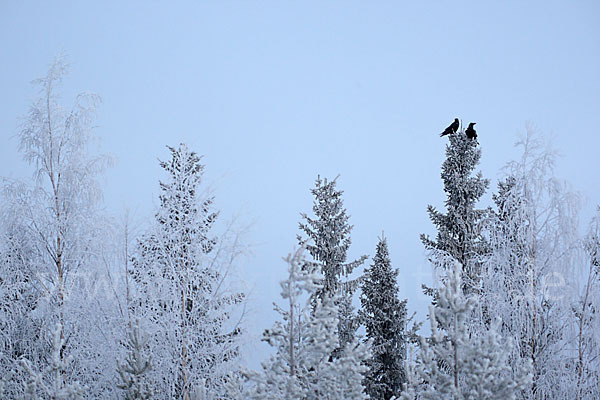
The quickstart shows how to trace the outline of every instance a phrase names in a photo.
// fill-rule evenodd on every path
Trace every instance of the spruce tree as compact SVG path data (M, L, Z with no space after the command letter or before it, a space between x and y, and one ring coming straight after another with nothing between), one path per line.
M152 392L147 381L146 374L152 369L151 357L148 353L148 339L141 330L139 319L129 330L127 343L128 351L125 363L117 363L117 370L121 382L116 386L123 390L125 400L150 400L152 397Z
M474 208L477 202L485 192L489 184L488 180L483 178L481 172L472 175L481 157L481 151L476 140L469 139L462 130L454 134L448 136L449 142L446 147L446 159L443 164L441 176L444 184L446 214L439 211L430 204L427 209L430 218L437 229L437 234L435 240L421 234L421 239L428 250L446 253L454 258L462 265L463 273L463 288L468 294L478 290L480 281L481 257L487 253L487 247L482 232L483 224L487 211Z
M407 343L406 330L407 315L406 300L400 301L397 281L398 271L392 268L386 239L382 237L379 241L371 267L366 269L362 283L361 308L359 314L366 329L366 337L371 343L372 354L366 363L369 369L364 380L365 389L371 398L388 400L394 396L398 397L406 380L404 365L406 358L406 347Z
M220 243L219 237L211 237L211 229L218 213L212 210L213 197L202 197L200 193L204 166L199 156L182 143L178 148L169 147L171 159L159 165L167 172L169 180L160 183L160 205L153 228L139 241L137 254L133 263L133 273L138 296L134 311L138 317L150 322L148 334L153 338L149 344L154 355L153 370L148 372L156 392L168 397L188 399L193 391L203 384L209 396L218 397L224 390L223 384L226 376L237 365L239 327L231 322L231 314L244 298L243 293L227 292L223 281L233 255L236 249L220 248L215 250Z
M326 296L323 301L313 295L322 289L322 275L317 271L310 272L305 268L306 262L302 249L287 258L289 278L281 282L281 296L288 301L285 308L275 305L275 309L281 316L284 321L276 321L272 328L264 331L263 340L276 348L276 353L262 364L262 371L258 372L249 371L245 374L253 384L244 398L265 400L330 399L365 399L366 395L361 384L362 374L367 370L361 362L369 356L367 346L360 344L354 338L334 359L331 354L339 345L338 335L330 328L338 323L338 309L335 304L336 294L332 297Z
M20 360L22 367L28 377L25 383L27 397L32 400L37 400L41 394L41 399L70 400L76 400L83 399L86 392L86 387L82 385L77 381L71 382L66 381L66 375L72 366L73 357L65 357L61 354L64 350L67 341L62 337L63 328L60 323L56 323L51 342L51 353L46 366L42 372L36 370L29 360L25 359Z
M309 217L306 213L301 214L303 221L298 225L307 237L298 236L298 240L302 244L306 242L306 248L314 261L306 264L306 268L322 273L323 277L322 287L313 295L313 304L317 298L324 302L327 298L339 295L338 304L340 312L337 330L340 341L340 350L352 340L359 323L353 311L352 297L358 286L358 279L350 280L349 277L355 268L361 265L366 260L367 256L363 256L354 261L347 262L347 253L351 243L350 234L353 226L349 224L349 218L343 205L342 197L343 191L336 189L336 182L337 178L331 181L318 177L315 186L311 191L315 198L313 205L314 218Z
M516 370L512 371L508 360L513 342L503 340L499 332L499 321L495 320L485 332L475 335L470 332L469 319L479 300L473 295L466 296L462 290L461 265L449 257L442 261L446 265L439 265L449 272L444 279L444 285L439 289L437 305L430 305L429 319L431 324L431 337L427 340L422 340L416 363L408 372L410 385L402 395L403 400L415 399L432 400L467 400L471 399L486 400L514 400L531 382L530 364L523 362Z

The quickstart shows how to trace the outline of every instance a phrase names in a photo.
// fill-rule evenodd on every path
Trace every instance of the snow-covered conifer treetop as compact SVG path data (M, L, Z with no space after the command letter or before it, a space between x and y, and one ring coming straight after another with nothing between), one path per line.
M482 231L487 210L480 210L475 208L476 204L484 193L489 184L488 180L484 179L481 172L473 175L481 156L481 151L476 140L469 139L462 130L448 136L449 142L446 147L446 158L442 166L441 176L444 184L446 214L429 205L427 209L430 218L437 229L436 240L421 234L421 239L427 249L448 253L462 265L464 269L463 283L467 291L478 291L481 258L487 253L487 246Z
M154 368L148 374L156 393L162 393L169 397L181 397L186 399L195 391L204 391L209 396L218 397L224 395L226 376L236 368L239 351L240 325L231 317L245 297L244 293L230 292L226 280L227 274L238 253L235 243L231 244L227 236L211 236L211 230L218 213L212 210L213 198L200 196L204 166L199 156L182 143L178 148L168 147L172 158L159 164L166 171L168 179L160 183L160 206L156 214L156 222L150 231L139 241L138 250L133 263L133 274L137 289L136 314L148 321L147 331L152 338L149 345L154 355L153 360Z
M333 180L318 177L315 186L310 192L314 195L313 210L315 217L309 217L306 213L301 214L304 221L299 224L300 228L307 236L310 241L306 248L324 275L324 283L322 291L326 293L335 293L339 288L341 278L349 276L355 268L363 263L367 257L363 256L353 262L347 262L347 253L351 243L350 235L353 226L349 224L349 217L343 205L342 195L343 191L336 189L337 178ZM301 243L305 241L299 235L298 239Z
M366 392L373 398L389 399L399 395L406 380L404 365L406 358L406 322L407 315L406 300L400 301L397 281L398 270L392 268L386 239L382 236L378 242L373 264L365 270L364 277L361 287L361 308L359 314L366 329L366 337L370 341L372 352L371 358L367 360L366 364L369 369L365 379Z

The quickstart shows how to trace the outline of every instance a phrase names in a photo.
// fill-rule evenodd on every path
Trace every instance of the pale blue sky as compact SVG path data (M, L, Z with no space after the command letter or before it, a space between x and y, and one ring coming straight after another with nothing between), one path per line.
M600 3L595 1L413 2L389 1L338 1L86 2L0 1L0 129L4 144L0 150L1 175L19 177L27 170L16 151L19 116L24 115L35 92L28 82L43 75L54 56L64 50L73 66L64 87L65 99L84 89L98 93L103 99L97 123L103 149L119 160L106 174L105 198L109 211L119 214L126 206L142 217L150 215L157 195L160 172L156 159L169 157L164 145L183 141L205 156L207 180L215 184L218 205L226 216L240 211L247 220L255 220L249 239L255 244L253 257L240 267L254 290L255 334L272 323L271 302L277 299L285 268L280 258L293 248L300 212L309 212L313 201L309 192L318 174L332 178L341 173L339 181L354 228L351 256L373 253L379 233L385 229L394 265L399 268L403 297L409 297L410 309L422 309L427 302L418 296L420 283L429 276L418 234L434 232L425 212L426 204L442 205L444 198L439 174L446 141L438 135L456 117L476 122L483 153L481 168L494 189L501 167L516 154L513 144L528 120L553 137L563 156L558 165L558 175L569 180L585 198L583 218L600 202L599 148L600 104Z

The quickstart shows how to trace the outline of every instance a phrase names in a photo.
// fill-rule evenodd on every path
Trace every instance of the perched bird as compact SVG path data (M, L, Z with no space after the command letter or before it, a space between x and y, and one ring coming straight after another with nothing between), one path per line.
M468 127L465 131L466 136L470 139L477 139L477 134L475 129L474 128L475 122L471 122Z
M446 135L456 133L459 127L459 122L458 118L455 118L453 123L446 128L443 133L440 134L440 137L442 137Z

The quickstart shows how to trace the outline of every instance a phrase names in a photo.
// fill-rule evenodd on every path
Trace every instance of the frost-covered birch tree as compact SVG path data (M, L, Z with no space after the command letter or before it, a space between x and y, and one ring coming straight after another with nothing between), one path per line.
M354 340L347 345L336 358L331 357L332 351L339 347L339 337L332 328L337 325L338 311L334 301L336 296L315 297L323 288L323 277L319 271L310 271L305 268L306 263L302 248L286 259L289 274L288 279L281 282L281 297L287 301L285 308L275 305L276 310L283 318L264 332L263 339L276 349L276 353L263 363L261 372L245 372L252 385L247 393L247 397L258 400L335 399L362 399L366 398L361 381L366 368L362 365L362 360L368 356L367 346Z
M163 398L188 400L193 391L205 391L210 398L221 398L224 392L223 385L229 371L237 369L238 341L241 331L235 314L237 307L244 299L244 293L230 291L226 280L229 270L239 251L235 242L231 242L229 236L212 236L212 228L218 214L212 208L213 198L202 194L202 179L204 167L199 156L182 143L178 148L169 147L170 160L159 163L167 174L168 180L160 183L160 205L153 228L140 240L132 269L137 291L134 306L135 315L148 323L144 328L150 338L148 345L153 355L153 368L148 373L154 392Z
M5 380L4 391L0 395L16 397L20 395L23 389L21 382L23 378L21 371L18 367L18 361L23 357L28 358L34 365L40 366L49 349L40 345L38 337L46 328L46 321L41 317L35 318L38 301L40 294L32 283L35 278L33 267L34 247L30 242L31 238L23 228L20 218L9 216L5 208L3 218L3 230L0 243L0 342L2 351L0 351L0 372Z
M446 158L442 166L441 177L443 181L446 195L445 205L446 213L439 211L433 206L429 205L427 209L430 218L437 230L436 238L432 239L425 235L421 235L421 239L427 249L446 253L456 259L464 267L463 280L464 288L467 293L479 291L481 262L487 250L485 240L482 234L483 224L487 211L475 208L476 204L485 192L489 184L488 180L484 179L481 172L473 175L481 156L481 151L476 140L469 139L462 130L448 136L449 142L446 147Z
M408 338L406 329L407 317L406 300L400 301L397 279L399 270L392 269L386 238L381 237L378 243L373 263L370 267L365 270L361 288L361 307L359 314L366 329L366 337L371 345L371 357L365 362L368 369L364 381L365 389L371 398L389 400L394 396L398 397L406 381L405 364Z
M313 210L315 217L309 217L306 213L301 214L303 221L298 225L307 238L297 237L300 243L308 242L306 248L314 261L306 264L309 269L320 271L323 275L323 285L314 295L324 301L326 297L338 296L340 317L337 329L340 341L340 349L353 340L355 332L359 324L353 309L352 298L359 284L358 280L349 278L355 268L363 264L368 256L362 256L355 261L347 262L347 253L351 243L351 233L353 226L349 224L349 216L344 208L342 198L343 191L336 189L336 179L330 181L317 177L315 188L310 190L314 197Z
M33 101L18 136L23 157L34 168L33 182L4 182L3 236L8 239L3 249L1 285L8 286L1 293L10 293L10 306L6 303L2 306L3 344L7 356L1 364L12 372L16 370L14 363L21 357L26 358L33 369L44 372L52 361L53 328L58 324L61 330L59 338L65 342L58 354L61 363L69 356L73 361L65 377L84 382L94 388L104 387L108 380L102 378L109 358L93 349L92 342L104 340L98 331L88 329L97 325L96 315L87 311L88 300L98 271L100 247L99 188L97 179L108 159L90 156L89 145L93 135L93 121L99 98L93 94L79 94L71 108L63 107L60 97L60 87L68 69L63 57L57 57L45 76L32 82L39 88L39 96ZM21 394L9 392L16 397Z
M511 339L515 344L509 359L513 368L525 358L531 362L533 370L532 382L522 398L532 399L563 398L571 385L565 366L569 360L567 344L571 340L568 333L570 300L567 290L568 277L573 275L573 264L578 246L576 198L563 183L554 177L553 171L555 155L541 139L528 129L527 135L518 143L524 151L520 160L509 164L506 178L500 183L494 199L496 206L489 228L490 255L484 265L482 299L481 303L484 320L496 316L502 319L501 336Z
M587 266L582 288L577 295L577 300L573 306L573 312L575 319L575 345L576 351L573 371L575 375L575 400L600 397L600 378L599 374L600 362L600 322L597 313L600 308L600 289L599 285L600 273L600 206L596 215L593 219L588 233L584 240L584 248L587 258Z

